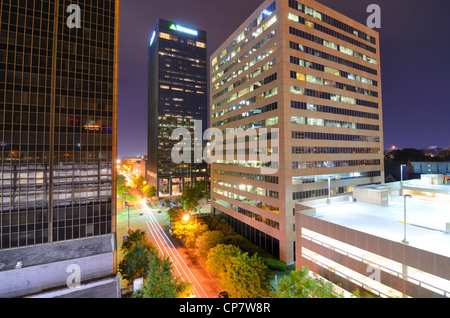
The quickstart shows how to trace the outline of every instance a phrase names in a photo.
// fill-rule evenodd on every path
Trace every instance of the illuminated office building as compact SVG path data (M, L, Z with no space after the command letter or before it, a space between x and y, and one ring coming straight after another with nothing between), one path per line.
M267 0L211 55L210 111L212 127L222 130L225 135L227 129L267 129L272 132L257 135L260 141L270 139L277 146L253 148L249 139L237 141L237 144L244 142L245 153L277 154L278 160L275 174L261 173L264 163L260 160L216 160L211 166L212 208L215 213L223 213L235 230L261 247L287 263L294 262L295 234L295 203L320 198L333 200L337 196L351 192L355 186L384 183L382 110L380 64L380 50L378 33L359 23L312 0Z
M199 128L203 132L207 127L207 102L207 65L206 32L161 19L158 19L150 40L149 48L148 131L148 148L147 179L149 183L157 188L157 192L159 196L180 195L184 184L207 179L207 166L205 162L196 162L193 158L195 142L202 148L202 140L193 141L191 150L192 154L191 163L187 162L179 164L172 159L172 149L179 141L171 140L172 133L178 128L186 128L193 134L195 130L195 121L201 121Z
M0 184L0 297L20 297L54 289L60 289L58 296L105 297L117 295L115 232L116 225L115 174L116 142L119 0L86 1L74 7L70 1L61 0L23 1L3 0L0 5L0 149L1 159ZM68 281L72 281L71 274L75 283L83 284L77 295L70 293ZM105 288L103 294L96 294L87 282Z

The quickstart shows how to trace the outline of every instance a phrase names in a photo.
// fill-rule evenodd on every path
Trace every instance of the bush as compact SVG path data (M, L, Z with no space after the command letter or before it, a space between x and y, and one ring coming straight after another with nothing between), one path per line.
M267 267L272 270L277 271L282 271L282 272L287 270L287 265L283 262L278 260L266 258L263 258L263 260Z

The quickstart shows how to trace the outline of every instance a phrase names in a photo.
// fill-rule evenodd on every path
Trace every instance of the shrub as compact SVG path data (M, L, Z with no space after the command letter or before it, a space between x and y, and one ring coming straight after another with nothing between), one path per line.
M286 271L287 269L287 265L283 262L278 260L266 258L262 258L267 267L272 270L277 271Z

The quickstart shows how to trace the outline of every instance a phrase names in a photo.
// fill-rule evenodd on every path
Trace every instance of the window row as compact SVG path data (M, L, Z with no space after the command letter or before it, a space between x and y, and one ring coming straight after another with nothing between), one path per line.
M212 61L212 67L218 62L219 58L221 59L227 55L234 47L246 38L248 34L253 31L253 29L257 27L276 10L276 2L273 2L270 6L254 20L231 42L220 54L220 55L215 57ZM217 71L217 66L212 72ZM249 41L248 39L246 43Z
M378 71L376 69L370 68L361 64L353 62L349 60L341 58L331 54L312 48L303 45L295 42L290 41L290 48L299 51L330 61L336 63L349 67L374 75L378 75Z
M303 5L299 2L295 0L289 0L289 7L301 12L302 12L315 18L332 26L342 30L350 34L354 35L371 43L376 45L376 39L362 31L358 30L347 24L341 21L335 19L327 15L309 7L305 5Z
M266 71L269 70L276 65L276 59L273 60L251 72L244 77L239 80L235 82L231 85L212 96L212 100L216 99L221 96L227 93L240 86L254 78L260 75Z
M319 147L297 146L292 146L292 154L380 154L381 152L380 148L369 148L347 147Z
M377 136L352 135L344 134L323 133L315 132L310 132L292 131L292 139L300 139L323 140L347 141L364 142L375 142L379 143L381 140L381 138Z
M378 82L374 80L354 74L343 71L327 66L317 63L301 59L300 58L291 56L290 59L291 64L299 65L300 66L309 68L330 74L348 79L375 86L378 86Z
M319 77L313 75L305 74L293 71L290 71L290 77L298 80L329 87L336 88L343 90L374 97L378 97L378 92L354 86Z
M328 188L324 189L306 191L302 191L293 193L293 200L300 200L316 198L324 197L329 195L329 193ZM362 186L377 185L381 184L381 182L376 182L378 183L360 184L362 185L349 186L345 187L331 188L331 192L330 195L337 195L341 194L350 193L354 191L352 190L356 187Z
M279 214L280 210L279 207L273 206L267 203L247 198L248 197L238 195L231 192L216 188L213 188L213 192L221 195L230 199L233 199L252 206L255 206L261 209L269 212L275 214Z
M297 170L307 169L324 168L328 168L351 167L357 167L366 166L377 165L377 166L381 164L381 160L375 159L373 160L338 160L332 161L334 160L322 161L298 161L292 162L292 169Z
M241 109L243 107L248 106L255 103L271 97L276 96L278 92L278 88L274 88L269 90L245 100L241 101L234 105L212 114L212 118L217 118L222 116L230 112ZM217 107L213 105L212 109L214 110Z
M381 171L371 171L369 172L357 172L337 174L316 175L308 176L298 176L292 178L292 184L294 185L309 184L325 182L328 182L329 179L333 181L347 180L367 178L373 178L381 176Z
M336 94L327 93L327 92L318 91L301 87L291 86L290 92L293 94L301 95L319 98L333 101L368 107L374 108L378 109L379 106L378 103L357 99Z
M262 114L278 109L278 103L273 103L256 109L252 109L248 111L242 113L238 115L227 118L219 122L213 123L212 127L217 127L233 122Z
M347 109L328 106L314 104L310 103L294 101L291 101L291 108L302 110L307 110L307 111L327 113L348 116L357 117L378 120L380 116L377 114L359 111Z
M297 116L291 116L291 123L298 124L314 126L320 126L331 127L351 129L365 130L378 131L380 130L378 125L374 125L359 123L333 120L318 118L301 117Z
M215 172L219 175L229 176L243 179L248 180L259 181L269 183L278 184L279 182L279 178L275 176L256 174L241 172L230 171L220 170L215 170Z
M221 71L217 73L213 78L212 76L212 83L213 83L229 72L233 68L238 65L244 60L251 55L257 50L263 46L276 36L276 32L277 31L273 30L271 32L260 41L257 43L250 49ZM254 63L256 63L260 60L264 59L265 57L270 54L276 49L275 45L270 48L270 49L265 51L266 53L267 54L262 55L258 58L253 59ZM267 53L269 50L268 54Z
M318 23L315 23L302 17L296 15L292 13L289 13L289 19L294 21L305 25L316 30L327 34L349 43L376 54L377 50L373 47L347 36L333 30L322 25Z
M242 67L223 79L223 80L219 82L214 85L212 90L213 92L219 89L225 84L247 70L254 65L261 61L265 59L276 51L277 47L274 45L268 49L265 50L249 62L245 63ZM217 77L213 77L213 82L215 82ZM274 59L272 63L276 63L276 59Z
M303 31L297 29L290 26L290 33L297 36L310 41L327 47L340 52L370 63L373 64L378 64L377 60L366 55L345 47L337 44L333 42L326 40Z
M238 92L233 94L217 103L212 105L212 109L218 108L219 107L241 97L270 83L277 80L277 73L275 73L271 75L263 79L264 80L257 81L251 85L243 89Z
M278 230L280 229L280 223L267 218L243 208L225 201L223 200L219 200L214 198L213 201L217 204L226 207L254 220L267 225Z
M244 184L221 180L213 180L213 183L216 184L220 185L224 187L236 189L242 191L251 193L276 199L279 199L279 192L271 190L264 189L262 188Z

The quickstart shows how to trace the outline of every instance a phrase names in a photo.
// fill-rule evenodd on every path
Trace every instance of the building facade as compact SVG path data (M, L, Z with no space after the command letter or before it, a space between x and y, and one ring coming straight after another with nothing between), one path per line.
M210 110L212 128L219 129L225 135L227 131L256 129L259 145L265 145L264 140L270 140L266 146L255 147L250 138L236 140L248 157L244 159L216 158L211 165L212 209L217 213L223 213L238 232L287 263L294 262L295 236L295 203L301 201L350 193L355 186L384 183L382 110L379 37L377 32L312 0L270 0L263 3L219 48L211 57ZM263 160L248 160L255 150L260 156L277 155L277 162L272 162L273 173L262 172L267 163Z
M202 135L207 127L207 57L206 48L206 32L190 28L162 19L158 19L150 41L149 49L148 128L148 148L147 179L149 183L157 188L157 192L159 196L180 195L185 183L193 183L198 180L206 181L208 175L206 163L201 160L195 162L193 154L193 149L196 145L202 148L202 138L194 141L195 123ZM179 128L187 128L192 134L191 153L190 162L177 163L172 156L172 150L179 140L172 140L172 133Z
M0 3L0 120L1 161L0 180L0 273L1 279L0 297L18 297L66 285L68 277L67 266L73 265L80 270L80 282L106 277L114 280L116 275L115 221L116 217L115 184L115 172L117 117L119 1L110 0L73 2L64 0L50 1L15 1L5 0Z

